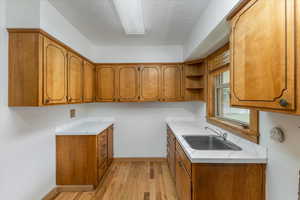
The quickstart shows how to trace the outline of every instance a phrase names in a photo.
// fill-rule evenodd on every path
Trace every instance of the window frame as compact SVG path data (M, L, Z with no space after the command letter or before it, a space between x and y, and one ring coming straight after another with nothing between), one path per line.
M259 115L257 110L253 109L249 109L250 111L250 121L249 125L245 126L244 124L238 123L235 121L220 118L216 116L216 109L215 100L216 96L215 92L216 82L215 80L217 76L223 72L230 71L229 63L225 65L217 68L211 71L208 70L207 85L207 122L219 127L234 133L239 136L256 143L258 144L259 142ZM230 87L230 82L229 84L229 89Z

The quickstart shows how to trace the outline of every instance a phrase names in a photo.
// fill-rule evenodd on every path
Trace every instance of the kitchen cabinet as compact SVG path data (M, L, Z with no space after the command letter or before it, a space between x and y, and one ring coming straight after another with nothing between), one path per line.
M184 164L184 159L181 154L177 152L176 155L176 186L177 194L180 200L191 200L192 198L192 185L191 176L188 172L185 165Z
M73 103L71 104L77 103L81 103L82 101L83 93L83 80L82 82L83 76L83 61L80 57L73 53L69 52L68 55L68 103Z
M111 65L98 65L96 68L96 101L99 102L112 102L116 100L116 73L115 66Z
M117 95L118 101L123 102L135 102L140 100L139 83L140 75L139 71L141 66L137 65L119 65L117 69Z
M41 106L74 103L82 103L83 77L83 62L91 62L81 56L70 48L40 29L8 29L9 35L9 97L8 102L9 106Z
M113 147L113 137L114 139L113 134L114 136L113 131L113 126L112 126L108 128L107 131L107 143L108 147L107 145L108 152L107 157L108 155L107 161L109 167L112 164L114 152Z
M175 151L175 162L176 176L172 176L175 182L178 198L181 200L196 200L200 199L219 200L239 200L243 199L256 200L265 200L265 170L266 166L265 164L245 163L192 163L180 143L176 139L172 131L168 126L167 131L168 142L171 134L174 137L176 146ZM171 161L169 153L170 146L169 141L167 145L168 149L168 154L167 159L171 174L173 174L171 166L174 164Z
M170 171L173 178L177 177L176 176L176 154L175 156L176 148L176 139L171 130L168 127L167 134L167 160Z
M160 81L161 83L160 76L160 66L158 65L143 65L140 69L140 101L159 101L160 99L160 88L161 86Z
M83 102L88 103L94 102L95 98L95 66L89 62L88 61L84 61L83 70Z
M183 100L182 97L182 65L174 64L169 64L167 65L163 65L162 68L162 90L161 101L165 101L170 102L175 101L179 101Z
M43 79L44 85L44 92L43 90L44 98L44 105L51 104L60 104L67 103L67 91L68 93L67 85L67 76L68 72L67 67L67 62L68 58L66 49L54 42L49 39L44 38L44 49L43 47L44 55L43 61L44 65L43 71L44 81Z
M294 112L297 107L296 99L297 91L299 96L300 89L299 84L296 92L296 80L299 76L296 75L298 64L296 61L297 58L296 51L297 44L296 35L300 34L296 27L298 23L295 22L300 19L295 13L299 11L300 5L299 1L291 0L286 1L270 0L251 0L244 3L230 15L231 29L231 37L230 41L231 53L231 104L234 106L264 109L269 110ZM298 110L300 104L298 101Z
M113 140L109 139L109 135L112 134L112 127L109 127L97 135L56 135L56 181L57 185L82 185L93 186L95 189L106 173L113 159L113 155L110 152L113 145Z

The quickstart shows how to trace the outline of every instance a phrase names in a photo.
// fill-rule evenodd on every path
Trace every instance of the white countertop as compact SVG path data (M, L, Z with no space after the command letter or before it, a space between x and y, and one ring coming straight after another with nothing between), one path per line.
M114 124L115 120L112 118L83 118L85 119L80 119L73 122L62 125L63 126L56 127L56 132L55 130L56 135L96 135L100 133L106 129L113 124Z
M229 133L228 137L228 141L232 142L242 148L242 151L228 151L220 150L214 151L198 150L192 149L182 136L185 135L214 135L214 134L204 129L204 125L198 121L176 121L168 120L167 123L175 135L178 141L189 158L192 163L267 163L267 152L266 148Z

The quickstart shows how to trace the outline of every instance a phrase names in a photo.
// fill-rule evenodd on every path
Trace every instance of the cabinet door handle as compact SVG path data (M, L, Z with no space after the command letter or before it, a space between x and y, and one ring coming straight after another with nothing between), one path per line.
M285 99L280 99L279 104L281 105L279 106L286 107L289 105L289 104L287 100Z
M49 99L45 99L45 104L47 104L51 101Z

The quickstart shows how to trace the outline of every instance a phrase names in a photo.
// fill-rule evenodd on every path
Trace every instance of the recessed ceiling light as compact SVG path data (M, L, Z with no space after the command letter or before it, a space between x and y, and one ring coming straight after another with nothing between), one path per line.
M143 15L142 4L141 0L113 0L113 2L120 18L121 22L126 34L131 35L138 35L145 34L145 29Z

